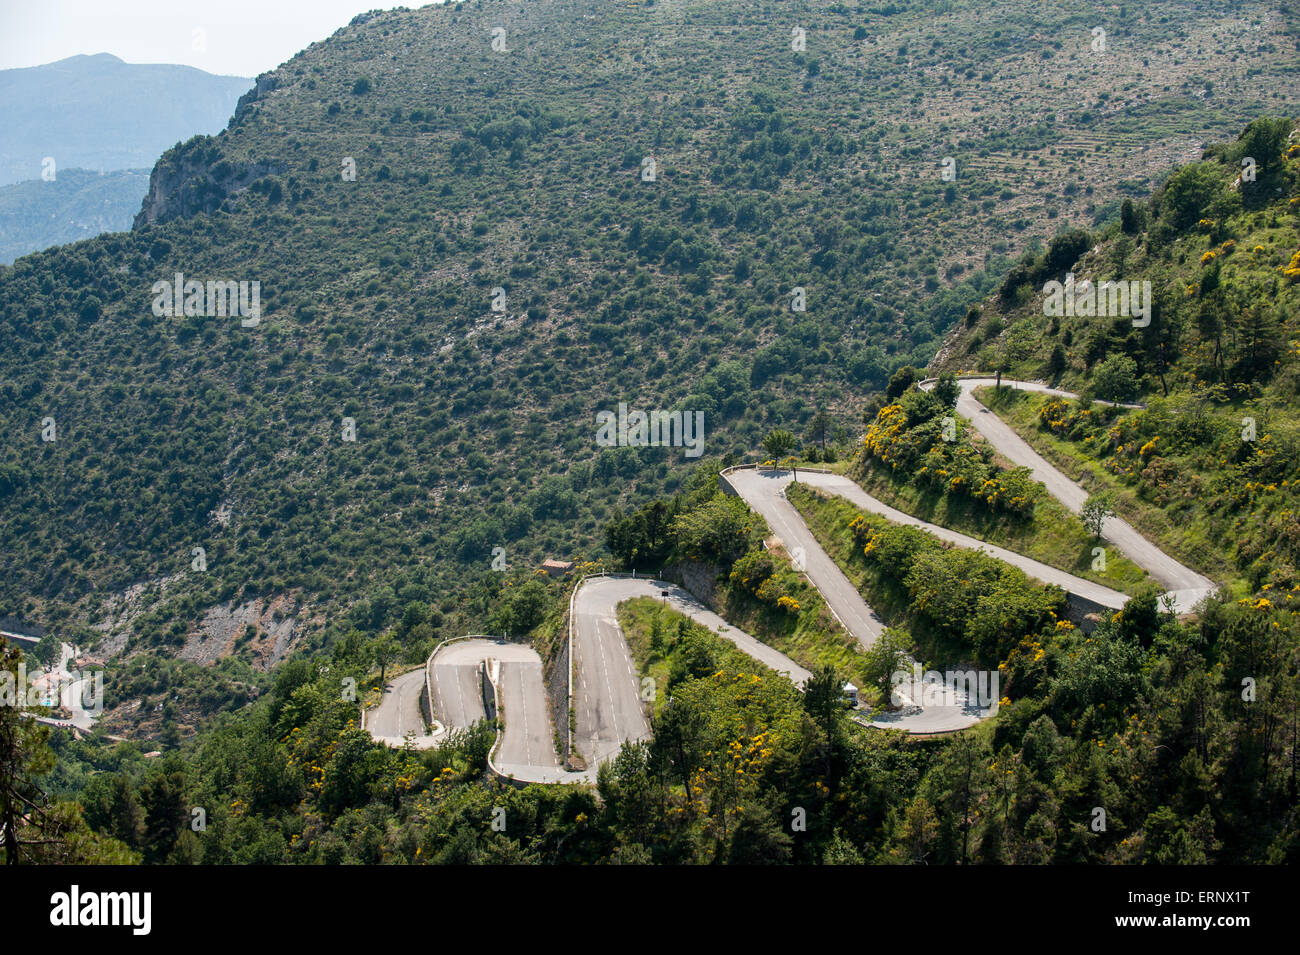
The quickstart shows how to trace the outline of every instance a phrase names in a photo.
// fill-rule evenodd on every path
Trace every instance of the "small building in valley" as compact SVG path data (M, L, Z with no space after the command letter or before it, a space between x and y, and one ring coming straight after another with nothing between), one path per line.
M563 561L551 558L547 558L540 567L549 577L561 577L571 571L574 565L572 561Z

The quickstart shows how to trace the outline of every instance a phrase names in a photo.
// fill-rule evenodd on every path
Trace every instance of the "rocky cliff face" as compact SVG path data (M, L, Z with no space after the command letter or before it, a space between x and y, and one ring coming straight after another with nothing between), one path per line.
M237 126L243 122L256 111L256 102L279 85L278 78L272 73L264 73L257 78L254 87L240 97L237 103L235 112L230 125Z
M216 137L199 136L175 147L161 157L151 173L149 190L131 228L136 229L198 214L215 212L226 199L261 179L284 172L286 167L280 162L233 163L223 158L219 141ZM251 108L251 102L261 85L259 80L259 86L241 99L235 122Z

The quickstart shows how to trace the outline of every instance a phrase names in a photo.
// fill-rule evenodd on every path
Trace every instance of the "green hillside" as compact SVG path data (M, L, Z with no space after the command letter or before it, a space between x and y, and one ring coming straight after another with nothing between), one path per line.
M1082 402L1021 393L986 396L992 407L1069 474L1115 496L1119 511L1178 557L1232 582L1237 593L1288 603L1300 582L1299 470L1300 320L1300 137L1290 119L1260 119L1231 144L1208 148L1203 161L1180 168L1148 202L1126 204L1123 217L1095 235L1076 234L1055 241L1046 254L1017 263L997 294L953 333L935 365L946 370L1002 368L1011 378L1045 378L1084 395ZM1150 282L1149 325L1142 316L1045 316L1044 285L1070 271L1079 282ZM1142 411L1106 407L1088 398L1143 402ZM1243 171L1254 160L1254 177Z
M993 12L974 1L859 7L811 2L800 52L784 5L731 2L606 6L555 2L459 4L367 15L260 79L226 133L179 146L159 162L136 231L26 258L0 274L4 351L0 606L53 626L109 625L145 645L182 646L209 607L265 608L287 598L301 635L316 640L326 621L376 634L417 603L433 629L482 626L489 604L455 598L476 577L494 591L493 547L523 570L547 554L596 555L601 524L622 499L673 488L685 459L680 449L597 447L593 415L618 406L703 410L710 456L748 453L775 423L799 431L820 402L853 428L861 398L901 363L926 361L951 323L1000 279L999 260L1067 222L1088 224L1186 150L1186 133L1234 130L1285 92L1296 45L1284 19L1235 18L1240 35L1190 31L1183 2L1113 7L1105 52L1093 51L1092 21L1063 4L1006 3ZM260 282L261 323L154 316L152 285L174 277ZM127 613L108 601L134 584L144 589ZM945 184L941 159L957 159L956 180ZM342 441L343 418L356 421L356 443ZM42 441L44 419L56 421L57 441ZM1166 159L1129 148L1137 136ZM200 546L208 570L192 571Z
M79 837L71 856L182 863L507 862L1254 863L1297 857L1295 624L1290 614L1294 472L1296 211L1300 170L1284 119L1300 59L1295 14L1171 0L1108 4L911 0L864 6L839 2L479 0L364 15L259 80L223 134L182 143L158 161L134 229L27 256L0 271L0 612L77 641L106 666L107 713L89 740L39 729L0 709L17 772L39 777L63 818L29 822ZM1142 593L1087 634L1057 616L1063 601L984 555L954 550L812 495L800 502L828 549L918 640L997 668L1005 694L998 715L950 739L922 740L860 727L840 705L840 673L888 675L899 660L860 652L738 499L715 492L721 465L803 451L877 483L892 499L1083 571L1089 542L1081 526L969 436L939 448L944 405L910 386L924 365L1050 378L1094 397L1148 400L1145 412L988 398L1047 453L1119 495L1115 506L1172 552L1236 588L1196 616L1176 618L1117 560L1117 583ZM672 559L718 567L727 611L817 672L804 695L715 636L647 603L623 609L642 663L666 683L652 740L627 747L590 787L502 785L486 777L492 729L482 722L428 751L386 749L357 725L358 701L377 699L395 663L419 664L442 638L473 632L529 636L549 663L561 641L569 584L533 572L547 555L644 568ZM1153 281L1151 324L1043 315L1042 286L1069 273ZM597 416L622 406L703 414L704 447L605 447ZM256 314L164 314L159 295L177 277L202 283L258 283ZM1256 181L1232 186L1245 155L1257 160ZM208 813L203 836L186 826L194 806ZM508 834L488 827L498 806L513 820ZM864 420L879 426L850 465ZM945 466L921 485L911 463ZM811 823L797 839L787 826L797 810Z

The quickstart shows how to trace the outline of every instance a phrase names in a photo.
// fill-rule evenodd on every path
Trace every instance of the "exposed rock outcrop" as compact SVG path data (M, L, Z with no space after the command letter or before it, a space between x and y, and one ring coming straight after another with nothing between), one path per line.
M298 605L292 597L279 595L273 598L259 598L239 606L229 603L208 608L195 630L188 635L185 645L177 654L181 658L204 665L210 665L241 650L246 650L254 668L268 670L280 661L296 644L298 635Z
M286 166L276 161L254 163L233 163L223 158L217 137L198 136L171 149L160 158L151 175L149 190L133 223L134 230L198 214L215 212L226 199L245 189L258 180L285 172Z
M230 127L239 125L255 112L255 104L259 99L279 86L278 78L272 73L264 73L258 77L253 88L241 96L237 103Z

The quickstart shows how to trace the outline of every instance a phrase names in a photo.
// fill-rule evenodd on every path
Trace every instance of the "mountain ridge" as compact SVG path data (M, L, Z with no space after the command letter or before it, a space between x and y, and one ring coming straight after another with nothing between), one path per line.
M193 67L170 64L129 64L110 54L77 55L49 64L0 71L0 121L7 133L0 145L0 185L48 176L45 159L52 156L57 168L82 168L105 171L150 167L165 149L199 132L215 132L225 126L237 100L251 81L241 77L213 75Z
M1086 190L1114 189L1110 203L1140 186L1108 178L1123 149L1083 151L1077 137L1115 134L1123 144L1157 102L1188 121L1224 124L1223 112L1177 90L1138 88L1107 126L1065 110L1066 130L1046 121L1088 86L1144 74L1125 37L1193 43L1167 25L1169 5L1147 4L1112 32L1112 58L1098 74L1084 20L1062 7L1015 3L972 20L977 4L901 5L889 15L818 3L799 51L777 5L693 4L631 8L617 24L599 20L599 4L545 2L388 11L354 23L259 79L222 133L181 143L155 165L161 221L118 235L30 257L0 275L1 320L21 344L9 367L7 425L31 444L5 446L6 488L17 513L49 513L53 535L11 518L4 537L36 544L45 571L16 567L0 597L49 621L94 621L111 591L184 572L196 546L215 558L132 632L147 647L182 643L201 608L276 592L312 593L366 627L389 623L405 603L475 581L488 604L443 600L446 615L482 615L499 588L487 566L497 546L529 562L552 553L598 555L600 521L629 497L676 487L683 463L670 448L599 449L593 441L595 414L619 404L705 412L712 457L743 456L776 424L801 429L824 402L841 432L852 433L867 395L903 363L927 361L944 331L1000 279L1016 214L1043 230L1102 214ZM263 310L257 332L198 314L160 322L150 311L151 286L180 272L197 280L260 281ZM1015 80L997 89L975 69L974 43ZM59 510L67 483L96 489L97 498ZM41 442L30 421L66 421L59 443ZM943 140L958 157L957 179L942 179ZM354 421L365 451L343 438L343 418ZM1218 93L1271 99L1270 86ZM1039 185L1009 170L1048 169ZM1018 127L991 111L1017 105ZM1180 55L1160 50L1176 82Z

